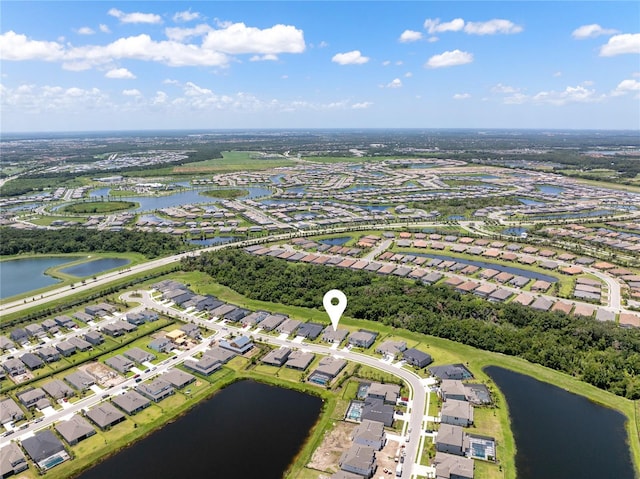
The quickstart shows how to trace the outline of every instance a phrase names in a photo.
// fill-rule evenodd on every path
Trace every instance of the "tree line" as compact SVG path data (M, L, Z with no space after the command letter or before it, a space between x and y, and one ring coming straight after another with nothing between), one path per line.
M446 286L431 286L395 277L384 277L368 272L288 262L269 257L256 257L242 251L227 249L183 260L182 269L203 271L220 283L252 299L310 308L318 308L329 285L345 292L349 300L345 314L353 318L376 321L392 326L456 341L485 350L515 356L564 372L612 393L632 399L640 399L640 330L621 328L614 324L587 318L569 316L558 312L541 312L515 304L492 303L472 295L463 295Z

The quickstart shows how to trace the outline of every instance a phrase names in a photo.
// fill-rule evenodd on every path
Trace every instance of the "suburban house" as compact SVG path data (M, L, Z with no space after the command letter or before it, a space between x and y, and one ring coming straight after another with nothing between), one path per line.
M5 336L0 336L0 350L6 351L15 348L15 344Z
M467 427L473 424L473 406L465 400L463 401L453 399L449 399L444 402L443 403L441 411L441 423L461 426L463 427Z
M210 356L205 356L203 355L201 359L198 360L188 359L183 362L184 367L204 375L209 375L222 367L222 363L218 360Z
M436 452L435 458L433 464L436 470L436 479L474 479L474 463L473 459L462 457L441 452Z
M384 356L389 356L395 359L400 356L400 354L406 350L407 346L405 341L399 341L387 340L382 343L376 347L375 352Z
M373 382L369 384L367 392L367 397L381 399L383 400L385 404L395 405L397 402L400 395L400 385L394 384L384 384Z
M376 468L375 452L373 448L367 446L363 446L358 444L353 444L349 450L344 452L340 458L339 463L340 468L344 471L358 474L366 478L370 478L373 474Z
M183 306L186 308L193 308L199 311L209 310L216 304L217 300L214 296L194 295L189 301L185 302Z
M172 385L168 382L162 379L156 379L149 383L142 383L136 386L136 391L153 401L158 402L174 393L175 391Z
M407 363L420 369L425 367L433 361L432 357L428 354L424 352L414 348L410 348L403 351L403 358Z
M59 331L59 327L56 322L52 319L45 319L41 324L44 329L48 332L52 334L54 334L58 332Z
M173 344L169 339L162 337L164 338L159 338L155 339L148 344L148 347L153 350L159 352L166 352L172 350Z
M78 326L77 325L70 317L69 317L65 315L61 316L58 316L54 318L54 320L58 326L63 327L67 329L72 329Z
M386 440L386 437L383 423L377 421L367 420L363 420L352 432L351 438L353 442L360 445L367 446L379 451L383 448Z
M301 321L289 318L288 318L275 328L276 331L281 334L285 334L288 336L295 332L300 325Z
M106 360L105 363L112 368L125 375L134 365L134 363L126 358L122 355L116 355Z
M296 335L299 336L304 337L310 340L315 340L322 332L324 326L322 324L310 322L302 323L296 331Z
M322 339L325 342L339 344L347 337L349 331L345 329L340 329L334 330L331 324L324 329Z
M10 339L16 343L20 344L21 345L25 344L29 342L29 338L28 335L24 329L20 328L16 328L10 332Z
M26 407L29 408L37 405L41 400L45 400L48 406L50 404L46 397L46 393L40 388L33 388L20 393L16 394L16 398Z
M60 422L55 425L56 430L65 440L68 444L73 445L95 434L96 432L94 428L90 425L88 421L78 414L74 414L69 420Z
M89 323L88 322L93 320L94 318L90 315L82 311L79 311L75 313L74 312L73 317L85 323Z
M467 394L466 389L463 383L458 380L454 380L446 379L442 381L440 387L440 395L443 400L446 401L450 399L461 401L467 401Z
M265 331L268 332L273 330L288 318L286 316L278 314L272 314L263 319L260 324L260 328Z
M102 326L101 331L109 336L114 337L118 337L124 335L125 332L123 328L118 324L119 322L117 323L112 323Z
M237 355L233 352L223 348L217 345L214 345L209 349L203 352L203 357L205 356L210 357L214 359L223 364L227 363L227 362Z
M22 441L22 446L34 463L36 463L41 470L46 470L68 459L69 456L63 444L51 430L45 429Z
M103 343L104 341L103 335L96 331L89 331L84 335L84 339L91 344L95 346L95 345L99 345Z
M70 356L76 353L77 349L78 348L69 341L61 341L60 343L56 344L56 348L60 353L61 354L66 357Z
M48 363L58 361L61 357L60 351L56 348L50 346L46 346L41 348L37 351L40 358L44 361Z
M309 352L305 352L296 350L296 351L291 352L285 365L288 368L296 369L304 372L313 361L315 357L313 353Z
M28 469L28 464L24 455L17 443L12 442L0 449L0 477L5 478L12 475L16 475L25 470Z
M175 345L179 346L183 345L186 341L186 334L185 332L180 330L181 329L175 329L177 330L173 330L166 333L166 338L172 341Z
M442 380L447 379L452 379L463 380L472 378L474 376L461 364L452 364L450 365L436 366L429 368L430 373L434 376Z
M224 319L228 321L237 322L241 321L249 312L248 310L241 308L236 308L228 312L223 315Z
M95 383L94 378L88 374L82 371L78 370L64 377L64 380L77 390L81 391L87 389Z
M469 448L469 441L462 427L448 424L441 424L436 438L436 451L452 454L460 456L465 456L466 452Z
M87 411L86 415L91 421L103 430L108 429L108 428L125 420L125 416L109 402L104 402Z
M361 348L366 349L373 345L378 334L378 333L370 331L364 330L360 330L350 334L348 339L348 343L353 346Z
M170 384L177 389L181 389L189 384L196 381L196 377L188 373L182 371L178 369L171 369L162 375L161 378L162 379Z
M44 329L40 324L35 323L29 325L24 328L27 334L31 337L35 337L39 338L47 335Z
M269 313L265 311L257 311L252 313L251 313L244 317L240 321L243 326L254 326L260 323L264 319L269 316Z
M391 427L394 419L394 407L390 405L384 404L384 400L377 398L367 397L364 401L361 414L361 420L371 420L383 423L386 427Z
M0 401L0 424L6 424L6 423L19 421L25 418L24 412L14 400L10 398L7 398Z
M48 395L57 400L64 398L73 396L75 392L60 379L54 379L44 384L43 383L42 388Z
M129 415L133 415L150 406L151 402L136 391L129 391L124 394L116 396L111 401L118 407Z
M228 341L226 340L222 340L218 343L220 347L241 355L247 352L253 348L253 343L249 338L245 336L241 336Z
M25 353L19 358L25 365L28 369L33 370L43 367L44 363L39 357L32 353Z
M279 367L283 365L287 360L291 353L291 349L286 347L282 347L271 351L261 359L263 363Z
M317 368L313 371L309 377L309 381L325 386L329 384L342 370L347 364L345 360L336 358L330 356L326 356L320 360Z
M153 354L145 351L137 347L134 347L124 352L123 356L137 363L142 364L145 362L154 360L157 357Z
M75 336L70 338L69 338L68 342L73 345L79 350L83 352L88 350L92 348L92 344L87 341L79 337Z
M18 359L9 359L2 363L3 369L11 376L18 376L26 373L25 364Z
M178 328L182 331L189 337L193 339L200 339L201 335L199 327L195 324L191 323L188 323Z

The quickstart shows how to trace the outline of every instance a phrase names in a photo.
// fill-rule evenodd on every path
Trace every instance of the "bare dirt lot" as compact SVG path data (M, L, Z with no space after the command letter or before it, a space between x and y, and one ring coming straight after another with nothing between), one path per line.
M326 472L332 473L339 470L338 462L342 453L350 448L352 444L351 438L351 434L356 424L344 422L337 422L334 428L326 434L321 444L316 450L307 466L309 468Z
M124 378L113 370L106 366L98 362L94 362L80 367L78 368L94 377L99 384L104 387L111 387L119 384L124 381Z
M395 477L395 471L397 464L394 459L397 451L401 445L397 441L387 440L385 447L380 451L376 453L376 460L378 467L376 471L375 477L383 476L385 467L389 472L386 477Z

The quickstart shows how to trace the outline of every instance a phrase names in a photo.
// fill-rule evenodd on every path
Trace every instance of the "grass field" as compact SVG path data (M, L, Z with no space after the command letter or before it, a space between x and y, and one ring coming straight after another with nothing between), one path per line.
M100 213L107 213L126 210L139 206L138 203L126 201L93 201L89 202L83 202L69 205L64 207L62 211L74 214L75 213L85 214Z
M267 158L263 159L261 153L248 151L228 151L222 153L223 158L219 159L213 159L191 163L173 168L173 173L181 174L188 173L217 173L239 171L248 171L263 170L277 167L290 166L295 165L294 161L286 158Z
M245 196L249 193L247 190L241 189L218 189L214 190L209 190L201 192L200 194L205 196L217 198L231 199L240 197Z

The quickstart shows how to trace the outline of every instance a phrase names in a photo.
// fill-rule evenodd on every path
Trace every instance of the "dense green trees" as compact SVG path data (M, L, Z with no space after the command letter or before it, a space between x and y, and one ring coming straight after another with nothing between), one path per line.
M530 361L571 374L598 387L629 398L640 399L640 330L620 328L614 324L598 322L589 318L570 317L560 313L539 312L514 304L491 303L471 295L461 295L445 286L432 287L393 277L382 277L374 274L330 267L291 263L269 257L256 257L237 250L225 250L184 260L183 269L202 270L219 282L250 298L319 309L324 294L329 287L343 290L349 299L346 314L354 318L378 321L401 328L450 339L483 349L521 357Z
M186 248L181 239L170 235L156 232L150 233L126 230L118 232L77 228L68 228L57 230L23 230L5 227L0 229L0 255L12 255L26 253L46 254L55 253L100 252L133 252L140 253L150 258L172 254Z

